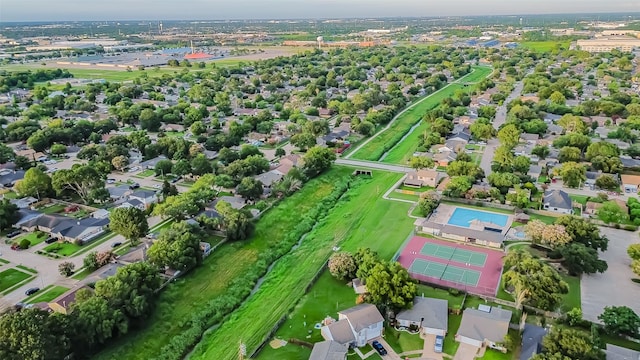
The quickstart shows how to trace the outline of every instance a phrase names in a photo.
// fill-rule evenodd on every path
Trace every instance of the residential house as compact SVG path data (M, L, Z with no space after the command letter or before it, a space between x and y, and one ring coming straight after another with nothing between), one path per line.
M611 132L615 130L613 128L603 127L599 127L594 130L594 132L602 139L607 139L610 132Z
M419 188L423 186L428 186L434 188L437 186L442 174L435 170L430 170L420 169L422 170L413 171L408 173L404 181L404 185Z
M166 160L168 159L164 156L163 155L156 157L140 163L140 167L143 169L155 169L156 164L160 161L162 160Z
M23 222L19 225L24 231L31 232L37 231L39 230L45 232L50 233L52 229L61 223L71 219L62 215L52 214L40 214L40 216L35 217L28 221Z
M384 319L376 307L371 304L361 304L354 307L338 312L339 317L338 321L327 324L321 328L321 334L325 340L338 342L339 344L360 347L364 346L370 341L382 336L383 325Z
M409 328L414 327L420 330L421 334L428 334L445 336L447 331L448 319L448 304L446 300L431 298L415 297L412 309L403 310L395 316L398 326Z
M630 143L617 139L612 139L608 138L603 141L605 141L616 146L621 150L627 150L631 145Z
M290 154L279 159L277 167L274 169L276 170L286 176L292 168L297 167L301 167L303 160L301 156L297 154Z
M620 156L620 159L622 164L624 168L629 169L636 168L640 168L640 160L632 158L628 156Z
M96 238L105 232L109 224L109 218L100 218L102 219L88 217L80 220L66 218L66 221L61 222L51 229L49 233L60 240L84 244Z
M131 192L131 190L128 185L118 185L120 186L108 187L106 189L109 193L111 202L115 204L120 204L126 201L127 197Z
M136 208L144 211L146 208L144 204L140 201L136 199L128 199L120 204L117 208Z
M572 214L573 210L573 203L568 193L561 190L549 190L545 191L543 201L543 207L545 210L564 214Z
M349 346L345 344L341 344L335 341L323 341L314 344L309 360L344 360L346 359Z
M246 204L245 200L241 197L235 196L221 196L213 202L213 206L215 209L215 205L220 201L224 201L230 204L232 208L237 209L242 209Z
M520 356L519 360L530 360L533 356L542 352L542 341L547 332L545 328L530 324L525 324L524 329L522 335L522 340Z
M158 202L158 198L155 191L143 190L137 190L129 195L128 200L136 200L143 204L145 209Z
M469 308L464 310L462 320L458 331L455 337L456 341L478 347L478 348L486 346L491 348L502 349L501 344L504 340L508 332L512 312L508 310L484 305L480 305L478 309Z
M601 177L608 177L612 178L617 184L619 182L618 175L614 174L604 173L601 172L587 171L586 174L585 186L589 186L592 190L596 188L596 180Z
M49 308L54 311L59 313L66 314L71 310L71 306L75 301L76 296L78 291L83 289L90 292L93 292L93 289L86 285L82 285L73 288L67 291L48 303Z
M639 192L640 184L640 175L636 175L622 174L621 177L620 175L623 188L625 193L631 193L636 194Z
M14 199L10 199L10 203L11 203L15 205L20 209L27 209L31 207L31 205L39 201L35 198L31 197L24 197L26 198Z
M165 124L161 129L167 132L181 132L185 131L185 127L183 125L179 124Z
M537 134L522 133L520 136L519 141L533 145L535 145L539 139L539 135Z
M255 179L262 183L262 184L266 189L270 189L273 184L278 182L283 179L284 174L277 170L272 170L256 176L255 175Z
M528 172L527 171L527 175L535 179L537 179L541 176L542 172L542 167L538 165L531 165Z
M549 124L547 128L547 134L556 135L562 135L564 131L564 128L558 125L554 124Z

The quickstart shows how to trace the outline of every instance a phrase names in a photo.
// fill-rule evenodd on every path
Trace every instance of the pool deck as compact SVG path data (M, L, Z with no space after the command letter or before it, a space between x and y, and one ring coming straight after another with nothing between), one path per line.
M459 226L457 225L448 223L456 208L462 208L482 212L493 213L507 217L506 225L503 227L493 223L487 224L479 220L475 220L470 223L468 228L479 231L484 231L485 226L493 228L502 228L502 234L505 235L511 226L514 220L514 216L509 214L497 213L487 210L480 210L463 206L459 206L446 204L440 204L436 210L432 214L429 218L429 220L439 224L444 224L452 226Z

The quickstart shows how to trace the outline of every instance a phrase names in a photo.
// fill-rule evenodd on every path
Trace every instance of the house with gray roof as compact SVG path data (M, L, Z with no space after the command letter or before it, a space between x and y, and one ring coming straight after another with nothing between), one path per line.
M321 328L321 333L324 339L330 341L332 340L344 345L360 347L364 346L370 341L382 336L383 325L384 319L374 304L361 304L354 307L338 312L338 321L333 322Z
M154 204L158 202L158 198L155 191L145 190L137 190L130 194L128 200L136 200L143 204L144 208L147 208Z
M544 192L543 205L544 210L555 212L563 214L572 214L573 208L573 203L568 193L561 190L548 190Z
M309 360L345 360L347 355L348 350L348 346L344 344L341 344L335 341L323 341L314 344Z
M542 167L538 165L531 165L528 172L527 171L527 175L533 177L531 178L538 179L541 175L542 171Z
M469 308L464 310L462 320L458 331L455 337L456 341L478 347L479 348L485 346L498 349L502 349L500 345L504 340L508 332L512 312L508 310L484 305L480 305L478 309L473 309Z
M432 298L416 297L412 308L404 310L397 314L396 319L399 326L408 328L411 327L417 327L422 334L429 334L446 336L448 321L448 304L446 300Z
M520 360L529 360L535 355L542 351L542 341L544 337L547 333L546 329L539 326L534 325L530 324L525 324L524 330L522 334L522 342L521 347Z
M106 232L106 230L110 222L108 218L93 218L89 217L81 220L67 218L67 220L58 224L58 225L51 229L50 234L58 238L66 241L75 242L86 243L96 238Z

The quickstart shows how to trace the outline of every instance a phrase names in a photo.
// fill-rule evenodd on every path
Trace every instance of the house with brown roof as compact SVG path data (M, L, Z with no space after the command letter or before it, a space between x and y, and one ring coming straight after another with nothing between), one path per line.
M422 169L420 170L414 171L407 173L407 176L403 182L405 186L415 187L419 188L423 186L427 186L435 188L438 184L442 174L435 170L430 170Z
M330 341L334 341L340 344L345 345L359 347L365 346L368 342L382 336L383 325L384 319L374 304L361 304L354 307L338 312L338 321L331 322L321 328L321 333L324 339Z
M455 337L456 341L478 347L478 348L486 346L498 349L502 349L501 343L503 342L508 332L512 312L508 310L498 308L484 305L480 305L478 309L473 309L469 308L464 310L462 320L458 331Z
M639 192L640 186L640 175L635 175L623 174L620 176L623 187L625 193L633 193L635 194Z

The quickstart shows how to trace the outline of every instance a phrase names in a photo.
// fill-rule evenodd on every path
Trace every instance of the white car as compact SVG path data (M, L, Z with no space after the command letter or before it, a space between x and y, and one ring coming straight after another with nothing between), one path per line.
M107 184L112 184L116 182L116 180L112 178L108 178L106 181Z
M154 183L153 188L157 189L161 189L162 187L162 185L160 184L155 184Z

